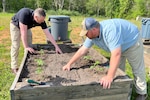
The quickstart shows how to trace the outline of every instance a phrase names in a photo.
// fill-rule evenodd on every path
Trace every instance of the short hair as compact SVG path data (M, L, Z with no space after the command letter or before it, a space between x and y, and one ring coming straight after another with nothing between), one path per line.
M39 17L44 16L42 17L46 17L46 13L45 13L44 9L40 8L38 8L34 10L34 15L35 15Z

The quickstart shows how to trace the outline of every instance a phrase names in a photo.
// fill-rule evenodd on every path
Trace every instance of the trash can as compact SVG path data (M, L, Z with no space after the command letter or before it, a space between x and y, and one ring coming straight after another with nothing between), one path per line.
M49 16L48 22L49 20L51 24L51 33L55 40L57 40L64 41L69 39L68 34L68 22L72 22L71 21L69 16L59 15L52 15L54 16Z
M150 18L143 18L142 21L142 38L145 40L150 40Z

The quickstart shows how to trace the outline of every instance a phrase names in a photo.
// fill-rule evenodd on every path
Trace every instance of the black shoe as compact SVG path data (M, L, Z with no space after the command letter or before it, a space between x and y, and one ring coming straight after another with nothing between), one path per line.
M144 95L138 94L135 100L146 100L147 96L147 94Z

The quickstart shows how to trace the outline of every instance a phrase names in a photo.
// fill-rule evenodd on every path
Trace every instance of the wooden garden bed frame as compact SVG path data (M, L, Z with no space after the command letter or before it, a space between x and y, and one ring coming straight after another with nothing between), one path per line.
M39 86L30 88L23 88L17 89L15 88L20 76L23 71L23 68L27 59L28 52L26 51L23 58L22 62L20 66L17 74L14 80L10 89L11 99L12 100L130 100L131 95L132 91L133 80L128 77L127 76L124 72L119 69L116 70L122 73L121 80L118 76L119 81L117 81L117 78L112 84L110 89L103 89L102 86L101 87L99 83L94 83L82 85L70 86L62 86L52 87L48 85ZM43 47L47 47L49 45L45 44L38 44ZM35 46L37 46L36 44Z

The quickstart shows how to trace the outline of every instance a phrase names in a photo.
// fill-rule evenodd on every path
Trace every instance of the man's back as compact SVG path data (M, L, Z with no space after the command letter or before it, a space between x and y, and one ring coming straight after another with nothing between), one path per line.
M122 49L122 51L123 51L135 44L138 39L139 35L139 31L137 27L137 26L126 20L122 19L108 19L110 20L101 21L100 24L100 30L103 38L106 43L106 45L107 43L110 49L113 48L118 45L121 45Z
M45 20L44 22L40 24L35 21L33 17L34 17L34 10L32 9L27 8L23 8L19 10L12 18L12 23L19 28L21 28L19 26L19 22L24 23L22 24L27 25L28 30L29 29L36 26L40 26L43 28L41 29L46 29L47 27L46 22L45 24Z

